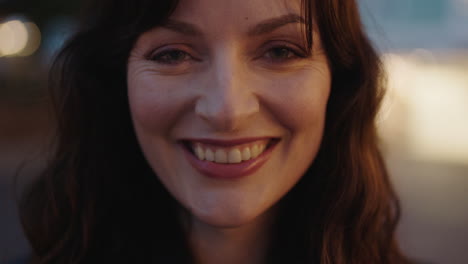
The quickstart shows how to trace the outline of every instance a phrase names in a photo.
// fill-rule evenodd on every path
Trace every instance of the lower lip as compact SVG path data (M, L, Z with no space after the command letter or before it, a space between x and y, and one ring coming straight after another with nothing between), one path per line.
M276 146L278 142L274 142L272 145L256 158L241 162L242 163L228 163L224 164L207 161L200 160L191 153L185 146L181 145L185 155L191 165L198 171L202 174L209 177L213 178L222 179L235 179L243 177L252 174L262 167L270 157L272 152Z

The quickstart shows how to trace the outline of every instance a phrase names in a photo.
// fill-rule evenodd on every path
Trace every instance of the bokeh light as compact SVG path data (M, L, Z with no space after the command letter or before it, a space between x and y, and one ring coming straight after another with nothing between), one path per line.
M382 134L390 142L404 144L404 152L416 159L463 164L468 164L468 124L467 120L468 112L468 71L468 65L458 65L451 62L440 61L437 55L427 50L419 49L406 54L384 54L383 59L388 75L388 84L389 92L384 109L384 118L396 119L382 122Z
M29 35L27 46L17 55L22 56L29 56L33 54L39 49L41 42L41 34L40 30L36 24L32 22L26 22L24 24L28 32L28 37Z
M28 56L33 54L39 48L41 41L41 34L39 29L37 25L31 22L24 22L17 19L8 20L0 24L0 57L24 56Z
M3 56L10 56L15 55L19 53L26 47L28 40L28 34L27 30L25 26L21 21L17 20L13 20L4 23L0 25L0 54Z

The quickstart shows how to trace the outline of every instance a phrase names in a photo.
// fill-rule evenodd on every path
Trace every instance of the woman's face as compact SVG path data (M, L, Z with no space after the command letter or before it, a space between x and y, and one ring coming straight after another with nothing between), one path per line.
M145 157L159 179L177 200L199 221L219 227L232 227L246 224L268 211L276 203L295 185L313 161L319 148L324 128L326 106L330 92L331 78L326 56L321 48L318 34L314 33L314 43L311 55L307 55L301 19L300 1L268 0L182 0L167 25L155 28L141 35L131 51L128 63L128 93L134 128Z

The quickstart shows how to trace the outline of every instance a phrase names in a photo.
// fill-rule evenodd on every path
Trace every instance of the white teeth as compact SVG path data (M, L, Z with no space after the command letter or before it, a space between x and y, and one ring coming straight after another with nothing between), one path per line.
M244 148L242 152L242 160L249 160L251 157L251 153L250 148Z
M251 149L251 158L255 158L260 154L260 150L258 146L259 145L254 145Z
M203 160L205 159L205 153L202 148L198 143L195 148L195 153L198 159Z
M214 158L214 153L209 149L208 148L205 152L205 159L208 161L212 161L216 160Z
M215 162L220 163L227 163L228 160L227 157L226 151L222 150L223 149L218 149L217 151L216 149L215 156Z
M228 159L229 163L239 163L243 160L242 159L241 153L239 149L235 148L235 149L230 150L228 155Z
M266 148L266 145L260 145L259 147L259 151L260 155Z
M242 147L224 148L219 148L214 150L211 148L204 146L200 143L194 143L192 147L196 157L200 160L205 160L218 163L242 163L240 162L256 158L266 149L266 143L259 143L249 146L243 145Z

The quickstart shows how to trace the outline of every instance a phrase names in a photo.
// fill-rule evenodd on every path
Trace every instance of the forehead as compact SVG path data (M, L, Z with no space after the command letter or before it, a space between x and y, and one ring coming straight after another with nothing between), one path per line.
M228 31L229 29L246 27L251 24L260 21L274 17L278 17L288 14L294 14L301 15L301 0L181 0L173 14L169 18L188 22L196 24L202 28L218 28L223 31Z

